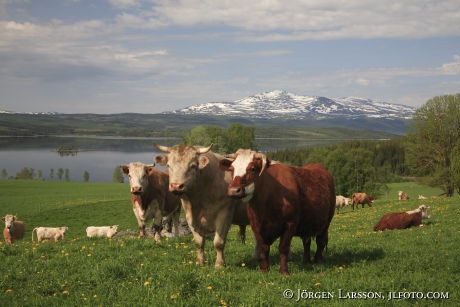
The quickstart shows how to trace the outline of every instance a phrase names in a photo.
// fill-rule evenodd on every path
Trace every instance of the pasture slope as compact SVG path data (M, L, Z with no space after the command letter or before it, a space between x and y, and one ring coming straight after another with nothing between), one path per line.
M168 239L156 244L152 238L142 240L127 236L118 236L111 239L88 239L85 235L85 228L90 225L106 225L119 224L121 229L135 229L137 225L131 208L128 184L114 183L88 183L0 180L0 214L15 213L27 224L26 238L13 246L0 243L0 306L459 306L460 298L459 197L417 200L417 194L436 195L441 191L410 183L391 184L389 192L370 208L352 210L348 207L334 217L330 230L330 239L325 264L301 265L302 249L299 237L293 240L293 259L290 263L291 276L285 277L278 273L279 259L276 241L271 250L271 271L265 275L259 272L257 263L251 260L254 244L251 230L246 245L239 243L236 228L232 228L226 248L227 267L218 270L214 269L215 253L210 241L205 252L209 260L204 267L194 265L195 251L191 236ZM384 213L414 209L423 203L430 206L432 216L425 227L376 233L371 229ZM69 233L63 242L31 243L31 230L37 226L69 226ZM397 201L397 192L401 189L406 191L413 197L408 201ZM421 298L434 295L438 299ZM390 295L398 297L389 301Z

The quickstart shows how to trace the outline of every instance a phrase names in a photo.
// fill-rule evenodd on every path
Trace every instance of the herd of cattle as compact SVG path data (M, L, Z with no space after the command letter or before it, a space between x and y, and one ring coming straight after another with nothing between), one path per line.
M168 172L161 171L152 164L145 164L137 162L121 165L122 171L129 179L133 211L138 223L140 237L145 237L146 224L152 220L156 240L161 240L161 231L165 220L171 221L176 237L178 232L181 209L185 211L186 219L198 250L196 260L197 264L203 265L205 261L205 236L213 235L213 243L217 253L215 267L225 266L224 249L227 235L231 225L239 225L241 240L245 240L246 225L251 225L257 243L254 252L254 257L260 260L260 269L264 272L269 270L269 253L271 244L279 237L280 269L281 274L289 275L288 260L292 237L297 236L303 240L303 263L311 262L310 247L312 238L316 239L317 250L314 256L314 262L323 262L323 252L328 243L328 230L335 211L351 204L352 208L361 204L371 206L374 196L364 193L354 193L351 199L341 196L336 196L333 177L321 164L312 164L301 167L293 167L268 159L265 154L251 150L241 149L233 154L223 156L211 151L212 146L204 147L177 145L171 147L156 145L159 150L165 153L154 158L157 164L168 167ZM383 216L373 230L399 229L422 225L422 218L429 218L428 207L423 205L413 211L394 213ZM7 215L2 219L5 223L4 236L7 243L11 244L24 236L25 224L13 215ZM62 240L68 227L37 227L32 230L32 242L35 231L38 242L44 240ZM118 232L118 225L112 226L91 226L86 229L87 237L112 237ZM399 192L399 199L410 199L406 193Z

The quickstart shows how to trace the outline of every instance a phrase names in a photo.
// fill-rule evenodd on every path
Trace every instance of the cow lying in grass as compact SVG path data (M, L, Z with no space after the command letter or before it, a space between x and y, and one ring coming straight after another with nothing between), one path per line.
M422 219L430 218L428 210L430 208L425 205L420 205L417 209L410 211L405 212L391 213L383 216L374 228L375 231L381 231L389 229L404 229L409 228L415 226L423 226Z
M90 238L99 237L103 237L112 238L118 231L118 225L115 225L111 226L90 226L86 228L87 237Z
M7 244L13 244L15 240L16 241L21 239L24 237L25 229L25 224L17 218L17 216L9 214L2 218L3 223L4 221L5 223L5 227L3 232L5 240Z

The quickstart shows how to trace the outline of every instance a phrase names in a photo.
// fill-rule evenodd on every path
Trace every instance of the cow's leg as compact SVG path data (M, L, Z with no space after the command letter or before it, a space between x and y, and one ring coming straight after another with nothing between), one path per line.
M174 230L174 236L177 237L179 236L179 228L180 216L180 212L181 211L177 210L173 213L172 218L172 222Z
M280 272L284 275L289 275L288 265L288 261L290 253L290 247L293 235L294 235L297 227L297 223L288 223L288 224L285 231L281 237L280 238L279 251L281 259L280 268Z
M260 259L260 268L261 272L265 273L268 272L269 268L269 258L270 246L269 244L261 243L259 241Z
M155 232L154 237L157 242L161 242L161 238L162 222L162 218L161 209L160 211L159 208L155 212L153 226Z
M311 237L309 236L304 236L303 238L302 236L302 241L304 249L303 258L303 263L306 264L310 263L311 261L310 251L311 241Z
M192 232L197 249L197 251L196 264L200 265L204 265L205 261L204 246L205 248L205 237L196 232L191 226L190 228Z
M316 263L320 263L324 262L323 252L326 247L328 243L328 230L325 230L324 232L316 236L316 240L317 250L315 254L314 259Z
M231 226L231 219L232 215L228 211L224 211L217 217L216 222L216 232L214 238L214 246L216 249L217 255L215 265L216 269L225 265L224 251L226 240L227 235L229 230Z
M145 222L141 215L140 211L139 206L135 206L134 208L133 206L133 211L138 223L139 238L144 238L145 236Z

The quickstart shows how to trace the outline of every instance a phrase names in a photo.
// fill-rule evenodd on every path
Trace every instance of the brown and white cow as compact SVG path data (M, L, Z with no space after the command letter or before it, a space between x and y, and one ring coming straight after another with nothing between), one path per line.
M219 169L219 161L224 157L210 151L212 145L208 147L202 147L178 145L171 147L156 145L159 150L169 153L165 155L160 155L155 158L158 164L168 166L170 178L169 189L181 197L187 221L194 238L198 251L196 260L197 264L203 265L205 261L204 249L205 245L205 236L214 234L213 242L217 253L215 267L221 267L225 264L224 249L228 232L232 224L240 225L240 235L244 235L245 226L249 224L245 203L240 200L227 197L227 189L231 181L231 174Z
M323 252L328 242L328 229L335 210L335 188L332 176L321 164L312 164L302 167L293 167L279 163L274 163L261 153L245 149L240 149L235 154L229 155L229 159L221 159L221 167L232 172L234 178L228 188L228 195L235 198L248 200L248 216L261 253L260 270L265 273L269 268L269 257L270 245L280 236L279 250L281 257L280 273L288 275L288 259L292 237L297 236L302 238L304 248L303 263L310 263L310 246L312 237L316 237L317 250L314 257L316 262L323 262Z
M399 191L398 194L398 200L408 200L410 199L409 195L405 192L403 191Z
M55 240L53 241L63 240L65 235L68 230L68 227L37 227L32 230L32 243L34 240L34 231L36 234L38 242L42 241L43 240Z
M349 206L351 199L343 196L341 195L337 195L336 198L336 209L338 214L340 209L346 207L344 206Z
M22 239L24 236L25 230L25 226L24 222L20 221L15 215L7 214L6 216L2 218L2 221L5 222L5 227L3 233L5 241L8 244L12 244L16 241Z
M180 198L172 193L168 190L169 182L169 177L168 173L155 168L153 164L144 164L140 162L132 162L121 166L123 173L129 177L132 203L134 213L138 222L139 230L139 237L143 238L145 235L145 226L148 221L153 219L153 228L155 231L155 240L161 241L162 218L171 218L175 236L179 236L179 220L181 208L181 202Z
M403 212L392 213L384 215L379 221L374 228L375 231L379 231L395 229L404 229L409 228L415 226L423 226L422 219L430 218L431 217L428 211L429 207L425 205L421 205L416 209L411 211Z
M365 193L354 193L352 196L352 207L353 211L355 207L355 204L357 208L360 203L362 206L363 209L365 204L366 204L370 207L372 207L372 202L373 204L374 199L373 195Z

